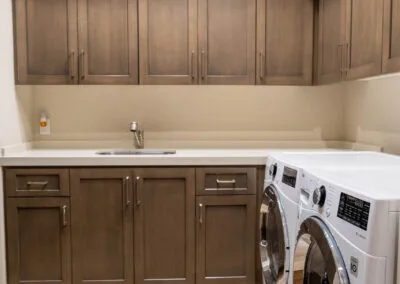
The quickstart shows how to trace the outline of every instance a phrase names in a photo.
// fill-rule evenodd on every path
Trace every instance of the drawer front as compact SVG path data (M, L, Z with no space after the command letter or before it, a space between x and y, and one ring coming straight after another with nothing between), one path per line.
M256 194L256 168L250 168L196 168L196 195L229 195L236 194L240 195L247 194Z
M42 196L69 196L69 169L5 169L5 181L6 193L8 197L19 197Z

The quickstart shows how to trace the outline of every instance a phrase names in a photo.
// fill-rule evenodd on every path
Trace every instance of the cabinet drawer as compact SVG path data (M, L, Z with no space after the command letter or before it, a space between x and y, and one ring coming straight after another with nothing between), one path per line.
M5 172L5 181L6 193L8 197L14 197L23 196L27 197L32 196L69 196L69 169L7 169Z
M211 195L252 194L256 194L256 168L198 168L196 171L196 195Z

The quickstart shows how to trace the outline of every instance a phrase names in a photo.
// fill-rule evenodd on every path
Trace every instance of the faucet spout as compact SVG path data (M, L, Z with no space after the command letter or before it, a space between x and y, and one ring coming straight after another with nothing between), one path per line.
M140 129L138 122L134 121L130 123L130 133L131 131L134 135L133 143L134 143L135 148L139 149L143 149L144 147L144 130Z

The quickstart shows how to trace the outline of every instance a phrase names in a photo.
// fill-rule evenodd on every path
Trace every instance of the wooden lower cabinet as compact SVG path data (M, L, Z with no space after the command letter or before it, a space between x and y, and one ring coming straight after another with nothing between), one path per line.
M136 189L135 194L135 245L134 249L135 255L135 284L153 283L184 284L193 284L195 280L195 228L194 224L195 212L195 170L190 168L151 168L135 170Z
M71 196L72 254L73 284L89 283L94 284L133 283L133 215L131 177L131 171L127 169L74 169L70 171Z
M255 283L255 249L254 251L256 220L256 195L247 196L243 195L241 196L207 196L197 197L196 201L197 205L197 259L196 284L217 284L221 283L232 284L251 284Z
M8 284L24 283L39 284L71 284L71 270L70 266L71 260L70 234L69 211L69 198L7 198L6 203L7 224L6 231L7 236L8 270Z

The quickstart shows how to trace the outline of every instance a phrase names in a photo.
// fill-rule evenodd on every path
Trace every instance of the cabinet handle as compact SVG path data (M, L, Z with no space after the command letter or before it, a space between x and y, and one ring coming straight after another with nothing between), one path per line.
M204 207L202 203L200 203L199 206L199 223L202 224L203 224L203 207Z
M73 51L70 53L69 64L70 62L69 67L70 79L73 80L74 80L76 76L75 63L75 51Z
M26 186L27 188L32 187L39 187L41 189L45 189L47 186L49 182L47 181L27 181Z
M67 216L67 206L65 205L61 207L62 211L62 223L63 227L66 227L68 225Z
M231 184L236 184L236 179L229 180L225 180L217 179L216 182L218 185Z
M142 202L140 199L139 194L139 186L141 179L138 175L136 178L136 180L135 185L136 183L135 190L135 194L136 204L138 207L141 206Z
M194 64L195 56L195 52L196 51L192 50L191 55L191 76L193 81L195 78L195 73L194 68L195 62Z
M201 79L204 80L205 80L206 74L205 58L205 51L206 50L202 49L201 54Z
M261 50L259 56L260 54L260 80L264 80L264 75L265 77L264 73L265 69L264 64L264 55L263 50Z
M337 47L337 53L339 65L340 78L344 77L343 76L343 44L338 44Z
M123 183L125 194L125 202L124 202L127 208L131 203L129 196L130 194L129 195L130 190L129 192L130 185L129 187L130 182L129 184L130 177L128 176L127 176L123 179Z
M85 51L82 49L80 53L80 62L79 60L80 66L80 76L81 80L85 80Z
M350 69L349 64L350 64L349 59L349 54L350 52L349 47L349 43L346 43L345 46L346 47L345 50L346 55L345 58L345 76L346 80L348 77L349 67Z

